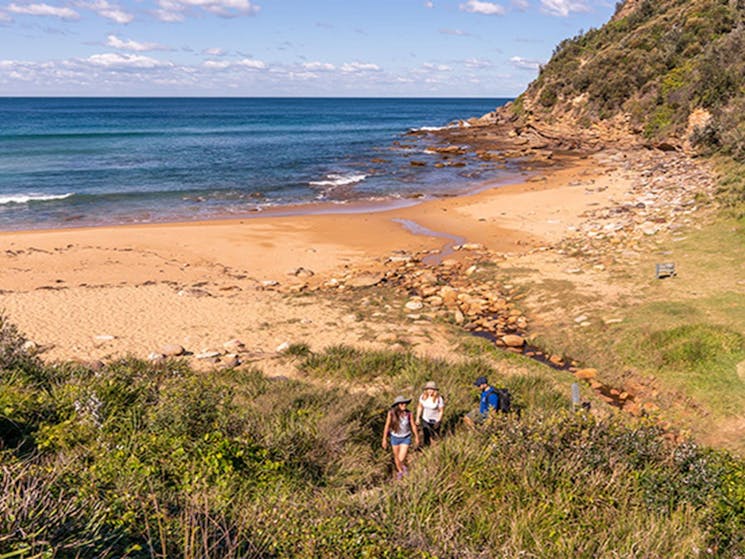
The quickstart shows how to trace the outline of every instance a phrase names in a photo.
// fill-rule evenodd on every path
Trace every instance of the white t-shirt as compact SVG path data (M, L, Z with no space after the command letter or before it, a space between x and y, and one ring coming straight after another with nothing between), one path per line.
M426 398L422 395L419 400L419 404L422 405L422 420L428 422L438 422L441 420L444 406L444 401L442 397L438 395L434 400L430 398Z

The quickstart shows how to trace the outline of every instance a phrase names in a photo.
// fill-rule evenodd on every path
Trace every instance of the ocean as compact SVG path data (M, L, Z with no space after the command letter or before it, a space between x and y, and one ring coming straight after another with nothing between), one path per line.
M426 150L435 143L432 136L408 132L444 127L457 120L484 115L509 99L196 98L0 98L0 230L10 230L198 220L251 216L284 209L310 212L317 208L339 211L363 205L380 205L463 193L480 181L512 177L516 171L466 157L464 167L434 167L441 157Z

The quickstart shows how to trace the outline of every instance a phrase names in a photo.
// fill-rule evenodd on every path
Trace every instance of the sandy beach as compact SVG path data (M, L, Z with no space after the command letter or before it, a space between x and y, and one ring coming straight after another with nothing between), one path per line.
M301 292L323 286L348 290L377 281L391 255L431 251L435 258L467 258L464 252L449 254L454 243L479 243L492 252L508 256L526 253L558 241L586 209L600 207L625 192L629 178L591 158L577 158L520 184L484 186L476 195L439 199L394 210L307 215L262 216L239 220L1 233L0 238L0 307L24 334L41 347L46 360L80 359L108 359L129 354L144 358L168 344L179 344L195 355L221 349L228 340L239 339L256 355L272 354L282 343L306 343L316 350L338 342L383 347L404 338L416 349L428 354L443 346L436 326L406 322L360 323L351 307L336 303L333 296L303 297Z

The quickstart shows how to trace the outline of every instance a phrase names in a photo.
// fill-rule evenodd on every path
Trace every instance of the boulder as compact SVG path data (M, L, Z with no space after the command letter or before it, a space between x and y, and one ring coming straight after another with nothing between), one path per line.
M413 311L417 311L422 309L423 305L422 301L414 299L412 299L405 304L405 308L408 310Z
M438 282L438 278L431 270L426 270L417 278L422 285L428 285L435 284Z
M521 336L514 334L509 334L502 336L501 341L508 347L512 347L517 348L524 346L526 340Z
M357 276L346 281L346 285L353 287L368 287L373 286L379 283L381 279L380 276L367 274L368 275L363 275Z
M449 286L443 286L439 291L439 295L445 305L449 307L454 306L457 302L458 298L458 294L456 290Z
M574 373L575 377L579 380L588 380L597 378L598 373L597 369L591 368L587 368L583 369L579 369Z
M185 354L185 350L184 347L178 344L166 344L160 348L159 353L167 357L179 356Z

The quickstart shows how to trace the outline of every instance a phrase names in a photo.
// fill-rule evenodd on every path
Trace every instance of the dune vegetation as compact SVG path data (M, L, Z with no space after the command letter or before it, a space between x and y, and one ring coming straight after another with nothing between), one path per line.
M78 364L44 364L23 352L24 337L5 319L0 329L0 434L1 440L0 557L529 557L742 557L745 551L745 461L668 435L653 421L572 410L567 384L544 366L515 355L502 356L472 343L470 358L456 363L427 360L402 352L364 352L341 346L316 354L296 348L285 357L297 371L297 378L269 378L254 369L196 372L177 360L156 365L132 359L115 361L98 370ZM437 380L448 399L444 438L434 446L415 453L408 478L392 482L389 454L380 448L384 414L394 393L408 393L428 379ZM510 388L522 413L496 416L479 432L462 428L458 417L475 404L472 377L482 374ZM389 390L372 394L358 388L382 378ZM499 373L508 364L512 374Z

